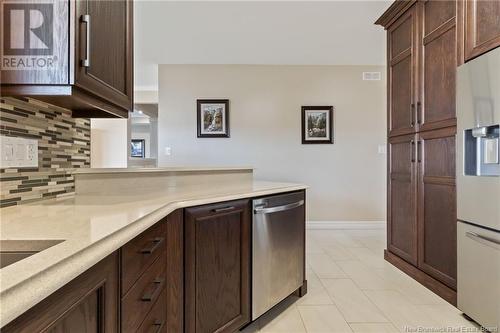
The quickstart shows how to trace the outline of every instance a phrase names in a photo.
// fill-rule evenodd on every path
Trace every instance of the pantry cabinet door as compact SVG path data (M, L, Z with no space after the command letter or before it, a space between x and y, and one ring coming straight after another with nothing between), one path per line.
M419 60L419 92L417 100L417 125L420 131L456 126L455 94L457 59L457 45L456 38L457 28L456 19L457 1L444 1L425 1L419 2L420 41Z
M387 32L388 36L388 112L388 136L394 136L411 133L415 132L416 114L415 90L416 80L416 43L417 29L416 6L414 5L389 27Z
M416 141L414 135L408 135L391 138L389 139L388 150L388 161L389 165L388 176L388 227L387 231L388 235L388 250L410 263L416 265L417 263L417 229L416 206L416 171L415 167L416 157Z
M456 244L457 226L456 209L455 155L455 140L456 128L450 128L420 133L417 145L418 180L418 267L425 272L453 289L456 289L456 261L457 255Z

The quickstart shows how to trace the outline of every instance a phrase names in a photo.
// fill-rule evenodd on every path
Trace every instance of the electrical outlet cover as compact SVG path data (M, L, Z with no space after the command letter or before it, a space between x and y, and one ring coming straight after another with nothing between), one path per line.
M3 136L0 136L0 168L5 168L38 167L38 140L20 138Z

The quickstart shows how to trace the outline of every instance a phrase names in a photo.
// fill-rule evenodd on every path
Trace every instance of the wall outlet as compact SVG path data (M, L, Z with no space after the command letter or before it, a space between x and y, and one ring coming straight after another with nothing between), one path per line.
M38 141L36 140L12 137L0 136L0 168L10 168L15 167L19 168L26 167L38 167Z
M171 154L171 147L165 147L165 154L166 156L170 156Z
M378 154L387 154L387 146L385 144L382 144L378 145Z

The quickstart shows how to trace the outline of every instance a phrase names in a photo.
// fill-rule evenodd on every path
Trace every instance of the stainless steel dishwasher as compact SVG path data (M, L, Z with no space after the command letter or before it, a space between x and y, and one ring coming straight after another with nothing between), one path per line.
M304 192L296 192L288 194L272 196L253 200L253 238L252 261L252 320L257 318L302 286L304 279L305 216Z

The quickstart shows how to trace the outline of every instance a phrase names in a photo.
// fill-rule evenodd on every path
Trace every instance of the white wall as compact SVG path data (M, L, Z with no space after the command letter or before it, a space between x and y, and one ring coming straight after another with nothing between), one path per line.
M91 168L102 168L127 167L127 157L130 146L127 137L127 119L91 119Z
M378 145L385 143L386 123L385 100L385 81L362 81L362 71L381 71L384 77L384 68L376 66L267 66L223 65L159 65L159 166L200 165L240 166L247 165L256 167L256 179L297 182L308 184L308 219L315 220L383 220L385 216L385 173L386 155L378 154ZM196 139L196 98L230 98L230 122L231 138ZM334 145L301 145L301 109L302 105L334 105ZM172 147L172 156L163 155L165 147Z

